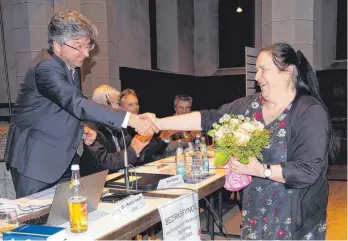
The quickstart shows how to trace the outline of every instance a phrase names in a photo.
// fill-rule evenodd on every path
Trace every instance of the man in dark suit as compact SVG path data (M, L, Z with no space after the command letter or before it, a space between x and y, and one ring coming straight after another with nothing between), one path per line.
M34 60L27 73L18 95L11 119L5 155L6 165L11 171L17 198L44 190L62 181L68 180L70 176L70 167L73 161L77 161L83 152L82 148L83 121L87 120L118 129L122 127L132 126L141 133L146 134L157 131L151 122L142 120L139 116L113 109L107 106L98 104L82 95L80 83L80 68L94 46L90 39L97 35L97 28L84 16L78 12L67 10L67 11L54 14L48 26L48 43L50 48L41 52Z
M85 144L80 167L80 172L81 176L89 175L102 170L108 169L110 174L125 167L124 163L125 161L125 153L127 151L128 163L132 165L139 165L144 164L144 155L140 154L143 149L149 143L149 139L144 141L144 137L137 136L132 139L129 147L125 149L121 149L120 140L118 137L118 132L105 126L99 125L95 126L89 126L97 133L95 140L89 145ZM120 109L118 102L120 93L114 88L108 85L102 85L95 89L92 99L97 103L111 106L115 109Z

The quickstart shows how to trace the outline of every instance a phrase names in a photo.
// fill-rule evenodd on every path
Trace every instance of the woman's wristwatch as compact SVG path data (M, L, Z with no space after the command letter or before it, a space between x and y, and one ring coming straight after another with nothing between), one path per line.
M271 177L272 173L271 168L270 170L270 166L271 165L267 164L268 165L264 164L264 174L265 178L269 179Z

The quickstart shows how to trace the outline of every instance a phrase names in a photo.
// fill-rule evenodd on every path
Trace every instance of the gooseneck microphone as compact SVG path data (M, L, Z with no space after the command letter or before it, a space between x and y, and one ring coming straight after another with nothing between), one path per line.
M124 171L125 189L126 193L128 193L130 192L129 177L128 157L127 152L127 147L123 130L122 131L122 127L121 129L121 133L123 138L124 150ZM110 107L114 107L112 105L111 99L109 94L106 94L106 102ZM114 137L112 133L113 139ZM116 145L116 142L115 143Z

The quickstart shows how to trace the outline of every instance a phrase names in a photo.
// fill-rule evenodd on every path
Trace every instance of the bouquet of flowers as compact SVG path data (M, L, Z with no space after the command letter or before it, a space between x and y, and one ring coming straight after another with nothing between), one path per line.
M263 124L256 120L252 120L248 117L245 117L241 115L235 116L236 115L224 114L218 122L213 124L213 129L207 132L208 135L214 138L215 146L219 147L215 151L216 155L215 162L216 165L224 165L229 159L231 155L239 159L240 162L246 164L249 162L248 158L258 156L263 148L269 143L269 131L265 130Z
M216 147L215 154L215 165L225 165L232 155L244 164L249 164L249 157L258 157L261 162L263 161L261 153L262 149L269 143L270 136L270 132L264 128L264 125L258 121L252 120L248 117L245 117L241 115L236 116L236 115L225 114L220 118L218 122L213 124L213 129L207 132L208 135L214 138L214 142ZM225 188L234 191L239 190L247 185L251 182L251 176L239 175L231 172L229 169L226 174L226 181Z

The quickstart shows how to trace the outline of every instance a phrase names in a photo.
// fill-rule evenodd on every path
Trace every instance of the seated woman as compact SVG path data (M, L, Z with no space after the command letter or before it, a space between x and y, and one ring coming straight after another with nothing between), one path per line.
M100 125L95 126L88 122L89 127L96 132L96 138L91 138L90 144L85 141L83 156L81 158L82 160L80 164L80 172L81 176L89 175L102 170L109 169L109 173L112 173L120 169L124 168L124 157L126 151L127 153L128 163L134 165L139 164L143 164L143 155L140 154L144 147L149 143L149 139L147 140L137 135L133 138L129 147L125 149L121 149L119 141L116 131ZM110 105L115 109L119 109L118 102L119 92L113 87L106 85L100 85L94 92L92 97L94 101L101 104Z
M146 116L156 122L161 130L181 129L186 130L202 129L206 131L225 113L231 113L244 115L262 122L271 133L270 143L263 151L264 165L254 157L250 159L249 164L242 164L232 156L230 160L230 167L234 173L252 175L252 182L243 190L242 217L242 226L241 231L242 239L325 239L326 227L326 212L328 197L328 183L327 179L328 155L334 153L332 131L326 108L320 96L318 82L311 66L300 51L295 52L289 44L278 43L262 49L257 59L256 66L257 71L256 80L261 88L261 92L224 105L219 110L205 110L184 115L157 119L150 115Z

